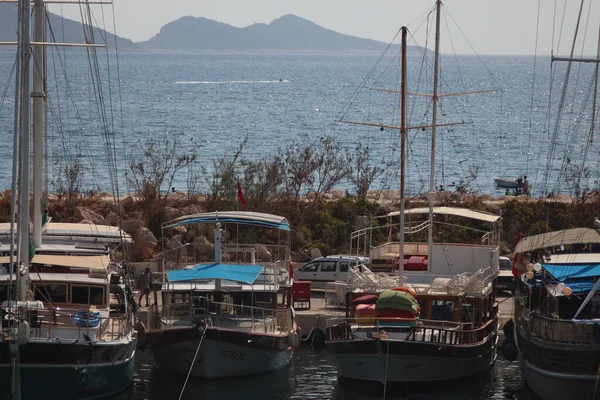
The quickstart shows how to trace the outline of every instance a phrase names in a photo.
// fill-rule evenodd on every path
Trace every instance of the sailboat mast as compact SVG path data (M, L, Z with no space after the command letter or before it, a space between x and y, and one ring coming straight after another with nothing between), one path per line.
M398 269L399 285L403 285L404 279L404 253L405 231L405 219L404 215L405 205L405 193L406 137L407 133L406 126L406 110L407 64L406 60L407 56L407 27L403 26L401 29L402 35L402 50L401 73L401 139L400 170L400 232L399 255L399 265Z
M44 46L40 43L44 42L45 35L44 12L44 0L36 0L34 3L34 41L41 44L34 44L33 89L33 193L33 214L32 218L33 228L33 240L36 248L41 247L42 235L42 190L43 162L42 158L43 152L44 103L45 94L44 89L45 55Z
M19 4L22 8L21 15L21 38L22 42L21 47L20 59L21 71L20 76L21 80L20 139L20 171L19 176L20 180L19 191L18 226L19 237L18 241L19 261L19 268L21 273L17 275L19 283L18 286L18 300L25 300L28 288L29 246L30 235L29 234L29 192L30 170L29 166L30 144L30 63L31 55L30 20L30 1L21 0Z
M428 262L431 263L432 250L433 244L433 204L435 193L435 158L437 111L438 104L439 66L440 29L441 11L442 0L436 0L436 22L435 41L434 64L434 79L433 84L432 109L432 129L431 144L430 167L430 187L428 199L429 199L429 216L428 239Z

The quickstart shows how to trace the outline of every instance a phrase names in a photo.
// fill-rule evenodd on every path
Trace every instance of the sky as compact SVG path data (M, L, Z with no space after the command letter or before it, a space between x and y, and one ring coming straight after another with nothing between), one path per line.
M294 14L327 28L341 33L389 42L404 23L419 38L418 22L422 21L427 11L433 8L434 0L113 0L114 4L117 34L137 42L146 40L157 34L162 26L183 16L205 17L239 27L243 27L255 23L268 23L284 14ZM459 27L463 34L454 28L449 31L456 54L531 54L548 55L553 48L556 54L568 53L567 40L558 41L552 39L559 36L561 20L554 24L554 8L558 10L557 15L562 16L565 3L569 11L566 15L562 38L572 37L580 0L447 0L443 2L446 14L452 17L449 26ZM583 0L585 12L583 24L587 21L587 16L591 15L584 47L586 54L595 54L600 16L600 0ZM54 5L49 7L52 12L63 15L68 18L79 20L79 9L75 6L60 6ZM536 50L536 30L538 15L538 5L540 9L539 18L539 32ZM443 46L451 44L447 41ZM114 31L107 26L107 30Z

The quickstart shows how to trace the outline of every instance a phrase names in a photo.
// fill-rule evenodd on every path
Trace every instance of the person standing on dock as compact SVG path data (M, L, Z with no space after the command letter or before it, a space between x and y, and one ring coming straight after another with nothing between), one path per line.
M526 175L524 176L523 185L523 194L524 194L528 197L530 196L529 191L529 185L528 180Z
M150 282L151 278L151 273L150 268L146 268L142 274L140 278L140 296L138 302L141 307L143 297L146 296L146 305L144 306L148 307L149 305Z

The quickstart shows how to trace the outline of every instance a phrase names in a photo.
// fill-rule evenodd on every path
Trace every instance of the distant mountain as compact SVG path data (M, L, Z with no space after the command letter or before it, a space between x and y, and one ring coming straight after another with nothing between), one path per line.
M205 18L188 16L180 18L163 26L158 34L147 41L138 43L140 47L152 50L205 51L295 51L340 52L379 52L383 50L387 43L369 39L365 39L338 33L320 26L312 22L294 15L285 15L267 24L260 23L240 28Z
M55 14L48 12L47 37L49 41L73 43L85 43L83 31L83 25L79 22L63 18ZM8 3L0 3L0 41L9 42L17 41L17 5ZM106 43L109 48L115 48L115 35L100 29L96 28L93 31L96 43ZM134 42L117 36L116 46L121 50L134 50L140 48Z

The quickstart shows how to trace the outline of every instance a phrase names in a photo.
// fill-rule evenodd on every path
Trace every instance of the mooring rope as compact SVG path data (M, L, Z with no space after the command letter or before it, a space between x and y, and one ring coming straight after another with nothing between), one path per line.
M180 394L178 400L181 400L187 384L192 370L194 367L197 356L203 340L205 336L206 329L206 327L202 333L202 336L200 340L189 370L185 381Z
M384 374L384 381L383 396L383 400L387 399L386 398L387 384L388 364L389 358L389 341L390 343L389 336L388 336L386 341L387 343L386 356L386 360Z
M598 384L600 376L600 366L599 364L598 369L596 380L594 394L594 398L596 398L596 396L598 389Z

